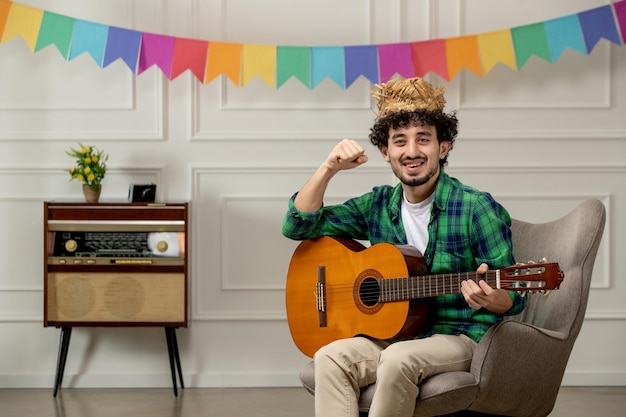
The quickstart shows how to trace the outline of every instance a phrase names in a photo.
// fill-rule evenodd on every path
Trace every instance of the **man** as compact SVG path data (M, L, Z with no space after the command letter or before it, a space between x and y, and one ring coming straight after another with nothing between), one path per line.
M430 272L434 274L473 271L480 274L514 264L510 227L511 219L507 211L488 194L467 186L446 174L444 168L456 137L458 121L455 114L444 113L443 87L435 89L421 78L390 80L371 94L377 103L378 113L369 137L400 182L397 186L377 186L370 192L339 205L324 207L323 200L325 191L332 178L340 171L358 167L369 160L363 148L354 140L344 139L332 151L324 162L291 200L283 224L283 234L291 239L303 240L325 235L367 239L373 244L381 242L413 245L422 253ZM359 388L378 381L368 416L412 416L421 381L437 373L469 370L475 346L490 326L502 320L503 316L522 312L526 301L519 294L490 287L484 280L462 282L462 293L435 297L435 310L424 329L413 339L393 343L364 337L356 337L334 341L318 350L315 355L315 407L317 417L357 417Z

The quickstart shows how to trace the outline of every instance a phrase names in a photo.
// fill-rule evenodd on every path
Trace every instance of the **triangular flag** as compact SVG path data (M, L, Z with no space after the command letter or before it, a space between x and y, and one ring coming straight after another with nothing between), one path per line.
M567 47L586 55L587 52L580 25L579 20L577 15L573 14L544 22L546 34L552 57L552 62L556 62Z
M2 42L8 41L20 35L31 50L34 51L39 33L43 16L43 10L17 3L13 3L9 11L2 38Z
M552 60L547 40L544 24L542 22L533 24L512 28L511 33L516 56L516 60L519 70L523 67L531 56L535 55L551 63Z
M363 45L361 46L347 46L344 48L345 58L345 69L346 87L350 87L353 82L357 80L359 76L363 76L372 83L376 83L380 82L378 68L378 48L374 45Z
M517 70L511 34L509 29L506 29L480 34L477 39L479 52L484 73L485 74L492 70L495 65L499 63L503 63L514 70Z
M408 78L412 77L414 73L412 58L412 51L410 43L398 43L394 44L386 44L378 45L378 51L380 74L380 82L386 82L396 74L396 73L403 77Z
M110 27L109 30L105 53L102 67L106 67L118 59L121 58L133 73L136 72L142 36L142 32L115 27Z
M75 22L69 58L70 61L83 53L88 52L99 66L102 67L108 34L109 27L101 24L80 20Z
M37 43L34 51L36 52L52 44L54 44L65 59L67 60L71 44L76 19L50 12L45 11L43 16Z
M242 57L242 86L244 86L257 76L259 76L271 87L275 88L276 60L276 47L269 45L248 45L243 46Z
M591 52L597 43L603 38L612 42L618 45L621 43L615 23L611 6L608 5L578 13L578 16L586 44L587 48L587 52Z
M473 72L479 76L482 76L482 71L480 61L477 37L476 35L469 35L467 36L454 37L446 40L446 50L448 66L448 73L451 80L463 67Z
M187 70L190 70L200 81L204 80L209 43L208 41L198 40L183 38L176 38L175 43L173 57L171 79L175 78Z
M204 82L208 83L223 72L236 86L240 86L240 76L242 57L242 53L243 45L234 43L214 42L210 41L207 59L207 68Z
M619 24L621 34L623 43L626 43L626 0L622 0L624 1L619 1L613 4L615 12L616 17Z
M278 46L277 51L277 88L279 88L292 77L295 77L303 83L306 87L311 88L311 47L285 46Z
M171 79L171 73L174 47L175 41L175 37L148 33L143 33L139 57L139 65L136 73L140 75L150 67L156 64L168 79Z
M343 47L327 46L322 46L320 47L312 47L312 87L315 87L327 77L331 78L340 88L345 88L345 56Z
M412 56L412 60L414 71L414 76L424 77L428 72L432 72L449 81L448 72L448 68L445 44L445 40L441 39L435 40L415 42L411 44Z

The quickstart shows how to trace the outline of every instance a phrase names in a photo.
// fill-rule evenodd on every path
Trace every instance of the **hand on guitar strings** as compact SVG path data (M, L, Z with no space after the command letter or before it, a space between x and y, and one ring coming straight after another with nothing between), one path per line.
M469 306L474 309L485 308L492 312L501 314L507 311L511 307L512 301L506 290L494 289L483 280L479 280L478 283L472 280L466 280L461 282L461 292ZM488 270L488 265L484 263L478 266L476 271L478 275L485 274Z

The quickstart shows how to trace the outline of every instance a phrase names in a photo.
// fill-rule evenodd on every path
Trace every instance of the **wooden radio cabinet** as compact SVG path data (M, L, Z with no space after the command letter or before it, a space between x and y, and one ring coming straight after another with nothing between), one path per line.
M159 326L165 328L175 394L177 394L174 367L176 365L182 383L175 328L188 326L188 203L93 203L44 201L44 326L60 327L62 331L54 396L61 384L72 328L79 326Z

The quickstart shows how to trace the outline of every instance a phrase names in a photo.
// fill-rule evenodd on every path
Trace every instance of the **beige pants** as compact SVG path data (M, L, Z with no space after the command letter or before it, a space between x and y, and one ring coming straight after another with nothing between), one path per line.
M377 381L377 385L368 417L412 417L419 390L418 384L427 377L444 372L469 370L476 343L466 336L435 335L427 338L397 342L391 344L362 337L339 340L321 348L315 355L315 403L316 417L358 417L358 400L360 388Z

